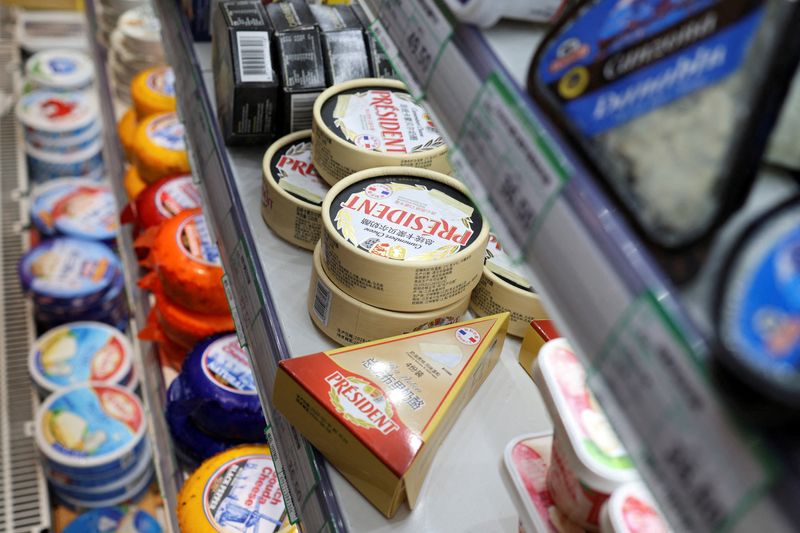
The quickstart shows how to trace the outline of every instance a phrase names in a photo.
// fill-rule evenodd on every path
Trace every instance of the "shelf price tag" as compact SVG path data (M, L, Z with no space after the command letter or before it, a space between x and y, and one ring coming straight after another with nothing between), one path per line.
M524 244L534 237L536 228L568 178L568 170L557 156L552 142L528 111L521 106L503 80L495 74L491 74L476 97L456 141L459 149L476 176L480 177L485 194L518 243Z
M376 3L379 8L377 23L373 23L372 30L395 66L401 65L399 69L415 96L420 96L419 88L424 92L435 69L442 52L449 41L453 28L432 0L384 0ZM404 75L404 66L410 71L411 78Z
M736 427L716 397L702 363L654 296L647 292L634 301L610 336L606 346L591 364L589 382L665 513L678 531L718 531L730 528L764 493L772 480L772 472L760 447L753 438Z

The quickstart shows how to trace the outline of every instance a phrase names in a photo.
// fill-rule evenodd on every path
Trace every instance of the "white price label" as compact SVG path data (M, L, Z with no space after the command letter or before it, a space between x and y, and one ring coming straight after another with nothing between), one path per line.
M566 181L568 173L554 154L553 144L526 109L520 107L517 100L500 78L493 74L487 80L473 103L472 108L461 130L458 145L469 165L482 180L491 203L498 212L517 242L523 244L533 238L535 227Z
M590 384L666 514L678 531L718 531L732 526L766 489L771 479L770 473L754 440L737 429L716 396L702 366L654 297L646 293L634 302L613 333L607 346L591 365Z
M449 41L452 34L452 27L432 0L392 0L382 2L378 18L391 39L396 45L401 57L401 62L406 64L413 75L413 79L425 90L442 51ZM398 63L390 54L393 63ZM385 45L386 41L381 39L381 44Z

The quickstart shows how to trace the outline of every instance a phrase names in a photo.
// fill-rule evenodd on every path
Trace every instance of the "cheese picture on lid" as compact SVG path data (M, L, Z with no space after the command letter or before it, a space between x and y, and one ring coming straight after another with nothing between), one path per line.
M263 160L263 169L264 177L262 201L262 215L266 224L282 238L305 249L313 249L320 237L321 231L321 204L329 189L328 184L321 180L312 162L310 130L302 130L279 139L268 148Z
M115 238L118 227L118 218L115 199L109 187L104 185L96 185L94 186L82 186L61 198L53 207L52 214L55 229L62 234L96 240L110 240Z
M434 453L462 409L495 365L502 349L509 315L502 314L353 346L281 361L272 403L376 508L390 518L405 499L414 507Z
M366 303L392 310L409 311L443 307L470 291L479 280L485 246L488 239L488 228L463 185L448 176L418 169L386 167L356 173L332 188L323 205L323 263L332 280L353 296Z
M55 232L53 210L60 200L83 186L92 185L92 181L82 178L58 178L34 187L31 194L31 219L39 232L44 235L53 235Z
M368 78L341 83L326 90L315 101L313 119L313 139L314 161L323 179L332 184L355 172L373 167L399 165L423 168L447 173L451 170L446 159L447 146L442 136L423 107L416 103L404 84L391 80Z
M670 530L651 495L644 484L639 482L631 482L615 490L603 511L603 515L601 519L601 531L611 533L669 533Z
M45 391L51 392L57 389L90 381L117 384L124 384L132 370L132 348L127 338L119 331L107 325L95 322L76 322L52 329L35 341L29 360L29 370L36 384Z
M280 528L286 511L276 469L268 447L263 445L247 445L230 449L207 460L192 474L183 486L178 497L178 522L181 531L199 533L275 531Z
M524 336L530 323L534 320L546 319L548 316L531 284L519 271L505 252L494 234L490 234L486 252L483 273L480 281L472 292L470 307L477 317L507 311L511 313L511 321L509 327L509 334L519 337Z

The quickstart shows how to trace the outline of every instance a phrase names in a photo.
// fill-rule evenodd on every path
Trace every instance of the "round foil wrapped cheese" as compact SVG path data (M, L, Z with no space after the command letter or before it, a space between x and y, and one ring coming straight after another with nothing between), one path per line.
M332 186L323 204L322 264L330 279L343 291L359 301L388 310L414 312L442 308L464 299L479 281L489 233L488 226L463 185L456 180L440 173L420 169L401 167L382 167L356 173Z
M446 173L450 172L445 141L424 109L416 103L403 83L385 79L369 78L350 81L330 87L314 101L312 129L313 162L320 176L331 185L358 171L381 166L401 166L421 168Z
M210 336L234 329L234 322L230 313L210 314L196 312L179 305L163 295L156 293L155 318L165 337L183 349L181 360L198 341Z
M144 70L135 77L131 84L131 95L138 118L143 119L150 115L158 113L174 112L176 108L175 87L175 76L171 67L163 65Z
M148 117L141 121L137 128L134 144L134 160L141 177L146 183L151 183L162 177L177 174L188 174L190 170L188 156L184 136L185 130L176 113L159 113Z
M137 198L135 204L135 211L139 226L143 228L159 225L181 212L190 209L201 207L202 203L201 194L194 182L191 175L180 175L163 178L145 188Z

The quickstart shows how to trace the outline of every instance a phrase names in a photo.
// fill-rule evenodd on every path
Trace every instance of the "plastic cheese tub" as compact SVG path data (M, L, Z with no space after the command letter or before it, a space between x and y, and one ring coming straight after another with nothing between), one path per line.
M27 80L33 88L38 88L59 91L81 91L89 88L94 80L94 69L92 61L87 55L79 51L66 49L64 50L47 50L38 52L29 58L25 64L25 72Z
M554 422L554 434L551 465L547 477L547 487L558 508L577 524L590 529L598 529L601 506L615 489L624 484L638 479L638 474L629 456L618 439L588 386L584 369L567 341L562 338L547 342L542 348L534 366L534 378Z
M104 507L90 510L78 516L69 523L63 531L64 533L162 533L163 529L157 520L144 510L133 507Z
M636 482L626 484L615 490L603 509L601 517L600 533L669 533L670 530L649 492L643 483Z
M54 393L47 398L37 411L34 430L37 445L44 458L47 467L71 477L88 478L114 474L123 475L133 469L146 449L144 412L142 404L138 397L123 387L98 383L91 383L74 386Z
M137 196L135 203L135 212L138 224L141 228L145 228L159 225L181 212L190 209L201 207L202 203L201 194L194 182L191 174L164 177L156 182L149 185Z
M195 408L190 415L192 423L206 433L217 438L249 442L263 441L266 424L262 410L248 352L241 347L236 333L227 333L206 339L195 346L184 362L181 378L188 397L193 398Z
M312 147L313 161L319 175L331 185L358 171L376 167L391 166L416 167L446 173L450 172L445 141L424 108L415 102L404 84L398 81L376 78L367 78L342 83L329 88L314 100L312 128Z
M195 533L216 533L220 531L259 531L270 532L279 529L286 512L276 470L269 448L264 445L246 445L230 449L207 460L190 476L179 492L177 510L180 531Z
M18 118L23 125L26 135L34 134L43 139L55 141L79 137L97 126L98 112L96 100L87 93L61 93L50 91L38 90L29 93L21 97L17 104L16 113Z
M42 242L34 247L21 258L19 265L19 273L23 289L31 294L37 305L46 306L50 305L73 309L83 309L102 300L115 278L122 269L117 257L108 246L98 242L68 237L57 237Z
M40 183L63 177L84 177L92 179L100 179L103 175L104 171L102 151L102 144L99 137L86 147L77 151L66 153L45 150L26 144L25 150L31 179L36 183Z
M105 324L93 322L75 322L52 329L35 341L31 349L28 361L29 371L33 380L42 396L63 388L91 381L122 385L131 379L133 371L133 350L129 339L117 330Z
M55 179L33 187L30 197L30 211L31 221L42 236L51 236L55 234L53 215L53 208L60 200L83 186L97 184L96 182L82 178L74 178L69 177Z
M323 225L321 262L330 279L345 292L360 301L386 310L413 312L442 308L461 300L478 284L482 273L484 253L489 239L489 227L463 184L447 175L422 169L401 167L383 167L358 172L335 184L326 196L322 208Z
M190 209L182 212L167 221L161 226L153 243L151 254L155 270L165 296L188 310L210 314L228 314L230 309L222 283L223 272L219 252L215 243L211 239L207 225L200 209Z
M131 84L131 95L137 116L140 120L157 113L175 112L176 108L175 87L175 76L171 67L161 65L142 71L134 78Z
M141 178L147 183L151 183L164 176L190 173L189 161L184 137L185 130L176 113L172 112L152 115L144 119L138 124L134 142L134 160Z
M111 243L115 239L118 228L118 219L116 201L109 186L101 184L95 185L84 185L64 195L53 205L51 214L54 228L57 232L63 235Z
M53 139L49 137L33 131L29 131L26 136L27 145L33 148L56 154L72 154L76 152L82 152L96 144L100 140L102 129L99 120L90 128L78 135Z

